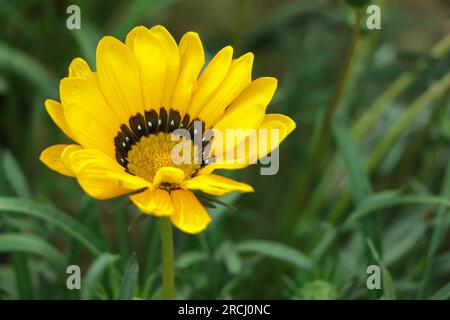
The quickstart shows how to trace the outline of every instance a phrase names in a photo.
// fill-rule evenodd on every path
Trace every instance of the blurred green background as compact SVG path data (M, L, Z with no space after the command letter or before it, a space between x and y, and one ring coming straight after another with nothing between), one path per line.
M287 114L297 122L297 128L280 147L280 170L276 176L260 176L256 166L232 173L232 177L252 184L256 191L250 194L228 196L223 199L237 207L236 212L224 206L210 211L214 219L206 231L195 237L175 231L177 298L235 299L239 298L306 299L450 299L449 207L450 203L450 106L449 102L450 68L450 8L446 0L367 1L381 6L381 30L367 30L365 6L359 12L341 0L226 0L46 1L0 1L0 299L68 299L161 298L160 242L157 220L149 217L128 232L128 225L139 213L131 206L120 206L127 198L101 202L91 199L82 192L75 180L61 176L45 167L37 158L46 146L68 141L46 114L43 103L46 98L59 99L58 86L73 58L82 57L94 67L96 43L104 35L112 35L122 39L136 25L164 24L178 41L187 30L199 32L209 58L222 47L232 44L237 54L255 52L254 76L276 76L280 86L267 112ZM75 3L81 8L81 30L66 29L67 7ZM81 290L68 290L66 267L73 264L81 266ZM368 266L373 264L381 267L381 290L369 290L366 285Z

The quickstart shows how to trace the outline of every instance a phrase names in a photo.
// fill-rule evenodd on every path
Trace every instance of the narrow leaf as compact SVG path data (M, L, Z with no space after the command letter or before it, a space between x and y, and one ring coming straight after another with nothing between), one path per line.
M49 205L39 203L35 201L27 199L21 199L10 197L6 197L0 196L0 215L2 210L3 211L27 214L44 220L57 226L61 229L68 235L76 239L92 252L95 255L99 255L103 252L108 250L105 242L89 229L79 222L67 214L54 208Z
M123 276L119 294L119 300L129 300L133 298L134 287L135 287L138 277L139 265L135 253L133 253L130 258L125 269L124 276Z
M58 251L51 245L42 238L34 235L21 234L17 233L7 233L0 235L0 252L21 252L34 254L39 255L46 259L57 271L62 272L64 265L64 259L61 253Z
M255 253L263 255L271 258L290 263L298 267L303 269L307 269L311 267L311 262L309 258L301 252L283 244L275 242L264 240L250 240L244 242L238 243L235 248L238 252L245 253Z

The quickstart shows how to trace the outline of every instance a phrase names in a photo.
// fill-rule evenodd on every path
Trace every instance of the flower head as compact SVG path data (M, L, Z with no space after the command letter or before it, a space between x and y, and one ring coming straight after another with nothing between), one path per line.
M251 81L253 54L249 53L233 60L233 48L229 46L219 51L202 71L205 62L204 51L198 35L193 32L185 33L178 45L164 26L157 25L149 29L142 26L136 27L127 35L125 43L109 36L101 39L96 51L96 71L92 71L82 58L75 58L69 66L69 75L60 82L60 102L46 99L45 106L50 116L58 126L75 143L54 145L44 150L40 158L48 167L64 175L75 177L85 192L97 199L107 199L126 194L143 213L159 216L168 216L178 228L188 233L197 233L205 229L211 219L204 207L191 190L197 190L213 195L222 195L233 191L246 192L254 191L251 186L214 174L214 170L243 168L271 152L294 128L295 124L289 117L278 114L264 114L278 83L275 78L264 77ZM258 146L254 151L248 148L243 155L233 156L231 161L217 161L221 156L250 140L255 141ZM232 139L205 138L210 129L223 133L222 137L226 137L229 129L245 130L243 134ZM257 133L274 129L278 131L276 142ZM175 154L183 154L185 161L174 160ZM232 141L231 145L218 142L222 140ZM182 128L189 134L179 133Z

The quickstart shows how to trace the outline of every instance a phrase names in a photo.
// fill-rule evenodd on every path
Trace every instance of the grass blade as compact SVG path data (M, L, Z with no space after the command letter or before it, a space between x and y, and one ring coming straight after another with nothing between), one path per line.
M334 126L334 132L340 152L341 152L348 177L350 186L355 204L358 206L368 197L372 194L372 187L364 168L364 163L359 151L353 142L351 137L345 129ZM366 216L363 221L363 232L365 237L371 239L375 246L377 251L381 253L381 242L378 227L378 221L377 216L373 215L371 216ZM373 262L369 251L368 256L369 263Z
M382 287L382 289L384 293L384 299L391 300L396 300L395 289L391 275L389 271L386 267L382 260L373 243L370 239L366 238L367 244L369 248L371 251L373 257L378 264L381 269Z
M432 205L441 205L446 207L450 207L450 200L446 198L442 197L423 195L393 195L392 191L388 191L389 196L385 196L383 192L372 196L368 198L354 211L350 215L345 223L347 226L352 223L378 210L398 205L407 204Z
M427 252L426 259L426 265L423 277L422 278L417 296L418 299L422 299L424 295L431 277L432 269L437 251L442 240L445 236L447 229L448 231L450 219L447 215L448 208L441 206L438 210L434 229ZM448 164L446 171L442 188L442 196L448 198L450 197L450 164Z
M41 92L47 96L56 96L55 84L57 83L56 79L48 74L44 67L32 58L23 53L0 42L0 70L10 70L19 74L29 81L38 88L39 88Z
M10 185L18 196L22 198L32 198L31 193L22 170L21 169L17 161L10 151L4 151L2 155L2 163L6 178Z
M133 298L134 288L136 284L138 277L139 267L135 252L133 253L130 258L128 262L123 276L120 290L119 295L119 300L130 300Z
M14 233L7 233L0 235L0 252L20 252L36 254L41 256L45 258L57 271L62 272L64 267L64 258L60 252L58 251L51 245L43 239L34 235L30 235Z
M309 258L305 255L299 251L292 248L281 243L264 240L251 240L243 242L237 243L235 247L236 251L242 253L254 253L282 261L290 263L302 269L309 269L311 266L311 262Z
M352 139L345 129L334 126L334 132L340 152L341 152L343 160L347 173L350 185L356 205L358 204L372 194L372 188L369 179L365 171L362 158L361 158L360 154L352 140Z
M19 213L23 213L46 220L46 221L56 225L66 233L79 241L95 255L99 255L103 252L108 250L105 242L89 229L79 222L65 213L48 205L42 204L32 200L0 196L0 211L3 211Z
M450 283L448 283L445 285L431 296L427 299L432 300L446 300L450 298Z
M112 265L117 261L119 257L117 255L113 255L108 253L105 253L96 258L92 263L90 267L85 276L81 293L81 298L85 300L90 298L94 296L94 292L97 284L99 283L102 276L108 268L108 267Z

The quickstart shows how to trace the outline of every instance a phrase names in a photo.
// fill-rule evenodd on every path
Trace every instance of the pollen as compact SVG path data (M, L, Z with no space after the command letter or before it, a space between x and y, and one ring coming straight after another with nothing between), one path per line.
M126 158L128 171L135 175L152 182L157 171L163 167L172 167L180 169L184 171L186 177L190 177L194 175L201 166L194 161L197 155L197 149L190 140L184 140L183 143L189 143L191 148L189 157L191 161L185 161L182 163L173 160L173 151L176 145L180 143L180 140L172 141L172 134L164 133L158 133L158 134L142 137L138 142L133 145Z

